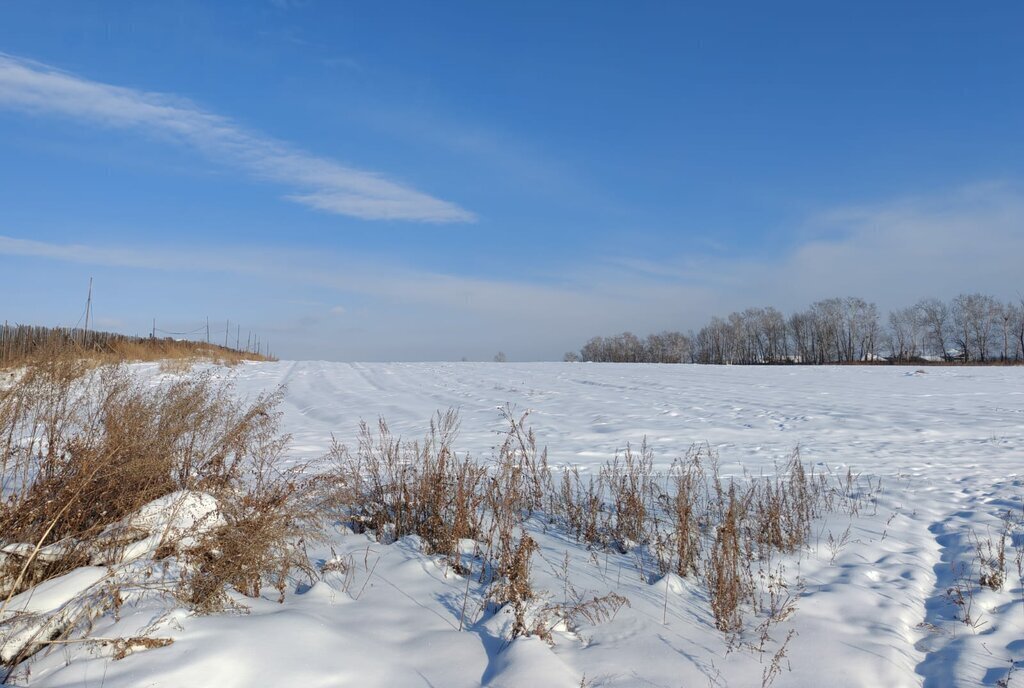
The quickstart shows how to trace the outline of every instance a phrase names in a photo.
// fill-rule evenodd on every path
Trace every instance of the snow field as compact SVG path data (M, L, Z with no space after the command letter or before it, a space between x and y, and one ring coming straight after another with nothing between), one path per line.
M775 651L792 631L776 686L899 686L994 685L1012 675L1015 660L1024 658L1024 593L1013 556L1024 531L1011 527L1003 591L979 590L975 574L958 574L960 565L975 565L977 541L998 537L1006 511L1021 516L1024 466L1024 370L1019 368L751 367L555 364L354 364L283 362L223 369L241 395L252 396L285 383L282 429L292 435L291 453L299 459L323 456L334 438L354 446L358 421L385 417L396 434L419 439L434 411L457 407L462 421L457 448L487 461L506 427L499 410L509 403L528 417L553 466L593 471L627 445L646 438L662 471L694 443L707 443L719 454L723 475L773 474L798 446L802 460L840 481L849 469L876 487L856 516L837 510L815 523L810 550L772 561L798 595L796 613L770 631L769 653L734 647L714 627L706 592L696 581L671 576L656 580L635 554L589 550L563 532L538 524L532 533L540 547L532 570L533 586L552 602L565 601L570 584L582 598L616 592L630 600L609 620L593 623L582 617L554 629L553 647L535 638L506 639L504 616L484 613L481 585L455 573L443 558L425 555L413 536L388 545L337 527L314 559L340 563L313 584L299 582L284 604L248 599L249 614L192 617L143 597L123 608L119 619L104 615L94 629L98 636L130 636L147 627L175 644L114 661L99 648L68 646L33 660L31 686L217 685L372 686L618 686L760 685ZM161 375L154 366L138 366L143 374Z

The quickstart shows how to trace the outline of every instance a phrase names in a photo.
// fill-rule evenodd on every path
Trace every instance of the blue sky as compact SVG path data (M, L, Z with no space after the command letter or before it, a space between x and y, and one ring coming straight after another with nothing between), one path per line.
M95 312L99 326L129 332L193 330L208 318L259 331L282 357L354 360L488 359L500 348L514 360L556 359L594 334L699 327L708 316L754 305L796 308L823 297L853 294L898 307L924 296L983 290L1005 299L1024 289L1019 258L1024 255L1023 6L1017 3L498 3L278 1L274 2L53 2L0 4L0 288L8 321L75 325L90 276L95 279Z

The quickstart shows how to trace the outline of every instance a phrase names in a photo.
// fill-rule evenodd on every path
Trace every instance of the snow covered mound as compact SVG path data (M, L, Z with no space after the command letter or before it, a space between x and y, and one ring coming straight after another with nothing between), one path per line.
M509 639L507 611L489 608L477 576L465 576L443 557L427 554L417 537L403 537L390 545L336 525L312 553L322 572L317 580L296 580L283 605L272 596L247 602L249 614L200 617L166 610L144 597L94 621L97 637L131 637L153 632L175 643L118 660L89 646L66 645L37 655L11 682L42 686L411 686L677 686L681 685L896 686L1013 685L1024 656L1024 553L1024 368L929 368L926 375L901 367L743 367L558 364L351 364L282 362L239 366L231 371L238 394L253 395L286 383L283 429L294 437L290 452L298 458L322 456L333 438L355 447L359 419L387 418L394 433L419 439L437 409L459 408L462 426L456 448L487 462L506 428L501 409L508 404L531 412L531 423L555 470L571 466L591 475L626 445L647 438L658 468L665 470L694 443L707 443L720 456L722 476L774 475L795 451L859 507L833 510L815 522L808 547L772 562L774 597L760 604L794 610L770 627L750 626L737 636L716 631L707 590L689 577L656 575L641 550L588 547L557 527L536 523L532 613L549 621L551 644L535 636ZM95 585L106 569L89 566L48 584L37 603L19 599L25 613L54 612L81 586ZM172 517L159 505L118 527L155 532L207 523L212 506L199 497L187 511ZM592 614L568 604L612 594L629 600ZM471 542L464 543L467 559L477 564ZM155 365L137 367L141 374L159 374Z
M223 523L216 500L208 494L185 490L172 493L151 502L124 520L108 527L98 537L84 544L89 548L92 566L78 568L57 578L51 579L11 597L0 606L0 662L10 662L16 658L29 656L74 625L90 622L93 616L105 612L107 604L99 601L98 588L103 584L114 586L135 582L139 572L127 565L145 556L152 556L157 547L166 542L181 548L191 546L202 534ZM6 546L0 553L22 559L32 556L39 561L54 560L81 549L80 544L69 539L38 549L28 543L17 543Z

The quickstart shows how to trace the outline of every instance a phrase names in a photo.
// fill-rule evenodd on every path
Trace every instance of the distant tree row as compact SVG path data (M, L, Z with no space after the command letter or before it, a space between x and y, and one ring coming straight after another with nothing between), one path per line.
M1004 303L989 295L963 293L947 303L935 298L923 299L914 305L889 312L884 322L880 318L876 305L855 297L825 299L787 317L776 308L751 308L730 314L725 318L715 317L697 332L661 332L642 339L629 332L609 337L594 337L578 352L566 353L565 361L733 364L768 364L791 363L819 364L875 361L910 362L931 361L992 362L1024 362L1024 300Z

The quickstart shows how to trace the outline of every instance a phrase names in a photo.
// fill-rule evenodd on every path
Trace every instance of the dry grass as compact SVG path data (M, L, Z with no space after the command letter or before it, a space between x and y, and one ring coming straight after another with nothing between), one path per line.
M772 562L776 554L792 554L808 548L812 522L826 511L840 507L854 515L867 496L859 491L857 478L851 474L834 485L804 466L797 452L775 476L727 480L720 477L717 458L708 446L695 446L664 475L655 470L653 453L645 443L608 461L597 474L585 477L571 467L556 478L524 417L505 412L508 429L493 462L479 465L468 457L457 458L452 447L458 425L454 412L438 415L423 442L403 443L380 421L375 435L364 423L356 454L337 444L332 453L338 490L337 508L356 531L369 531L385 543L410 534L421 537L428 552L446 555L460 574L470 572L460 559L460 539L476 541L476 550L482 554L479 581L489 586L488 599L498 607L507 606L513 616L512 635L542 634L527 614L534 596L530 583L530 560L537 547L529 534L532 528L560 527L592 548L635 554L644 576L644 560L653 557L649 571L693 577L706 588L716 628L733 637L745 627L745 615L765 617L766 629L790 616L795 606Z
M112 333L69 329L1 325L0 330L0 369L27 366L44 365L50 361L68 358L86 359L97 365L128 361L160 362L164 365L184 367L187 362L206 360L226 365L233 365L247 360L260 361L277 360L261 352L246 351L203 342L166 338L134 337Z
M458 430L458 419L453 411L436 416L431 422L429 431L421 442L405 442L392 434L386 422L379 421L376 436L365 422L361 424L358 450L353 456L346 447L335 442L329 457L335 467L338 489L334 498L356 531L371 530L380 538L389 541L413 534L423 538L430 552L458 557L457 543L461 538L480 538L485 470L467 457L459 458L451 447Z
M527 622L527 607L534 597L529 578L530 562L537 545L524 529L525 520L542 506L549 475L544 452L537 449L535 437L524 425L525 418L507 414L509 429L492 465L481 465L467 456L457 457L452 446L459 428L455 411L437 414L422 442L404 442L392 434L386 422L380 420L375 434L366 423L361 424L359 445L354 454L336 442L329 456L335 468L333 504L356 532L370 531L384 543L412 534L421 538L427 552L446 556L456 572L471 576L472 568L463 563L460 542L466 539L476 541L486 553L478 574L480 581L489 585L488 600L497 607L507 606L513 613L512 637L540 632L542 627Z
M754 586L751 565L752 558L745 549L742 534L743 520L749 506L746 494L738 494L735 485L731 485L727 494L724 515L716 529L713 545L703 568L705 580L710 596L711 607L717 629L726 632L738 632L743 626L741 604L753 600Z
M283 601L290 576L297 571L313 580L316 574L303 546L307 540L318 538L321 516L315 496L315 482L305 478L300 469L279 473L274 469L261 469L243 490L220 502L224 523L206 534L193 546L184 552L185 567L176 592L179 599L191 608L202 613L212 613L232 605L228 588L253 598L260 596L264 586L268 584L277 591L279 603Z
M0 600L87 563L117 565L126 548L152 534L127 523L152 501L178 494L203 494L216 505L216 522L190 533L165 531L148 556L155 559L175 557L180 578L172 592L193 609L207 613L224 607L229 601L228 589L256 597L267 582L281 592L292 570L312 571L300 542L317 532L319 505L316 499L316 481L306 477L301 468L281 469L281 458L287 439L277 432L280 391L247 401L238 400L228 387L207 375L198 375L152 387L119 365L99 365L93 360L67 355L50 358L28 368L0 392L0 483L4 491L0 514ZM120 594L107 594L89 610L99 613L117 603ZM59 629L65 634L88 620L77 619Z
M491 462L482 463L454 451L459 425L455 411L437 414L422 440L409 442L393 434L385 421L361 425L358 446L352 451L336 442L329 455L334 471L310 477L301 468L282 468L287 439L278 433L279 392L243 402L209 375L195 374L154 386L143 384L125 368L65 351L29 366L0 391L0 474L5 496L0 508L0 546L23 543L0 560L0 596L7 596L89 562L119 560L117 554L141 535L111 528L156 499L186 490L216 499L216 521L190 537L164 538L150 556L175 563L174 598L199 613L213 612L235 604L231 590L253 598L270 586L282 600L291 574L316 575L304 553L304 542L320 533L324 515L330 514L384 542L417 535L428 553L441 555L456 573L483 584L483 605L509 613L509 636L535 635L550 640L551 618L597 620L611 618L628 600L611 593L588 600L576 592L562 605L545 605L530 580L539 529L562 528L588 548L633 555L644 578L672 573L693 579L706 589L715 628L736 639L756 616L762 652L772 627L792 615L796 605L774 557L807 549L813 521L832 508L856 514L867 497L852 472L833 484L804 466L797 454L773 477L725 479L720 475L717 457L707 445L693 447L665 473L657 472L652 450L644 443L607 462L594 476L570 468L557 477L523 416L506 409L507 430ZM993 571L1005 571L1005 546L996 541L984 551ZM784 642L766 672L766 683L776 676L786 654ZM119 605L119 592L104 593L96 611ZM992 574L982 584L998 584Z

